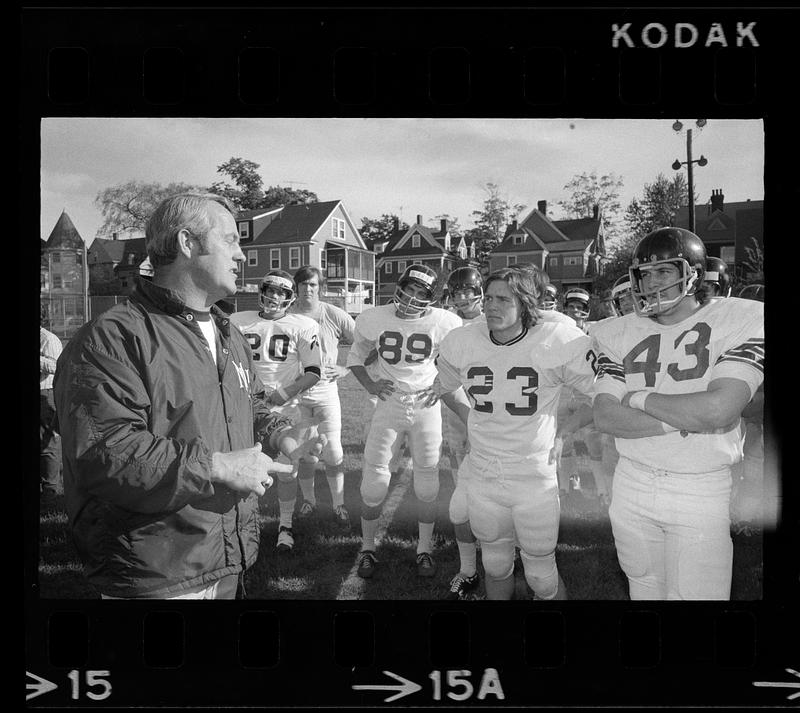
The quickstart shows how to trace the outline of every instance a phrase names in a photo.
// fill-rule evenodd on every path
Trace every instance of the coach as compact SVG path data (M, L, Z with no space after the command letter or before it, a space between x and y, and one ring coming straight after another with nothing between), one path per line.
M284 448L289 422L270 414L257 394L261 384L254 376L251 353L243 336L213 303L236 291L237 263L244 259L231 205L224 199L214 195L184 194L165 199L152 214L146 229L146 248L155 273L152 282L140 279L128 301L115 306L79 329L58 360L54 391L63 444L65 496L71 531L87 577L105 598L234 598L242 572L256 560L258 546L257 499L272 482L267 472L292 471L293 465L274 463L255 440L255 431L268 449Z

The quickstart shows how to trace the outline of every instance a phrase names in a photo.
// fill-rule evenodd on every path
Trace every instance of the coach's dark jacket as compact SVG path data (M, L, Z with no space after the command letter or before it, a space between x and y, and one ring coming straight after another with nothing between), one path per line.
M74 540L88 578L103 594L121 597L144 596L162 597L239 572L254 562L258 551L257 495L246 497L210 481L211 455L254 446L254 413L263 445L289 424L270 414L260 395L261 383L253 374L251 350L239 330L231 327L226 314L211 308L220 337L217 347L217 367L193 314L174 293L141 279L127 302L116 305L79 330L58 359L54 389L63 450L65 499Z

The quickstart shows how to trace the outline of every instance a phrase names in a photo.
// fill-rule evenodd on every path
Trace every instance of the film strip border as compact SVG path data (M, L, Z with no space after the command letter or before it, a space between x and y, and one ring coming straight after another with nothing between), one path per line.
M29 651L27 669L36 677L56 686L40 696L42 705L83 702L107 691L108 702L134 706L325 705L375 705L402 698L402 705L419 706L472 702L488 705L783 705L800 685L780 637L792 620L756 607L697 604L690 607L607 607L576 604L566 612L544 606L471 606L462 609L413 602L381 607L281 607L269 602L215 606L212 613L205 606L173 606L163 601L146 605L76 607L52 602L28 639L41 642L40 652Z
M236 116L260 114L333 115L520 115L647 116L667 107L685 111L702 107L709 116L758 115L782 68L767 47L791 45L789 11L729 10L583 10L561 11L525 9L350 9L312 11L260 10L189 12L178 10L50 11L45 17L32 13L23 19L23 81L37 87L42 104L52 111L127 115L138 112Z

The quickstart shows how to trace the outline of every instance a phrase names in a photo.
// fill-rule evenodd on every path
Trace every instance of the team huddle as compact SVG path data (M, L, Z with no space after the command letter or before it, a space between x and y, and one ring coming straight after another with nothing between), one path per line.
M361 547L356 570L361 578L380 576L375 534L397 454L407 441L411 459L418 520L417 574L426 578L437 573L433 537L443 439L448 446L455 486L449 505L461 565L450 581L447 599L468 598L478 587L477 553L479 547L487 599L511 599L514 591L514 564L518 553L526 581L538 600L565 599L568 591L556 565L561 496L574 476L575 442L585 443L598 498L608 506L617 554L633 599L729 599L732 567L730 524L732 468L746 459L747 441L763 439L763 432L747 425L759 422L763 401L763 303L730 296L724 262L708 256L700 238L683 228L661 228L642 238L634 251L628 275L619 279L610 293L608 316L589 322L590 293L578 287L564 292L564 313L556 309L557 291L543 271L531 264L513 264L484 278L474 267L457 268L447 279L446 296L439 302L438 275L426 265L413 264L399 277L393 303L369 309L355 319L319 298L325 277L315 267L301 267L294 276L276 269L267 274L260 285L260 310L230 315L251 346L255 370L268 391L271 405L319 440L337 526L347 531L352 522L343 502L343 456L337 379L351 372L367 392L361 498ZM294 545L293 517L315 517L314 475L318 457L308 454L291 473L278 473L280 518L277 549L289 552ZM336 365L339 343L352 343L345 367Z

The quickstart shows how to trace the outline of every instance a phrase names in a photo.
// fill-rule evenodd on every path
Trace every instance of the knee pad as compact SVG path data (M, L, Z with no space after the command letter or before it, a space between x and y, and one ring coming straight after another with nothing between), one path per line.
M489 543L481 542L481 557L485 572L487 576L494 580L502 580L507 578L513 573L514 565L514 544L512 540L500 540Z
M413 472L413 476L414 492L419 500L426 503L435 501L438 495L439 489L438 466L428 468L414 467Z
M468 510L468 505L466 488L457 486L452 495L449 506L449 517L451 522L455 525L463 524L469 521Z
M377 507L381 505L386 497L391 476L388 467L376 468L372 471L364 471L360 492L363 503L369 507Z
M551 599L558 593L558 574L555 557L555 551L545 555L534 555L521 551L520 556L523 564L526 581L535 594L543 599Z
M328 440L323 449L321 457L325 464L331 466L337 466L341 464L343 460L343 450L341 442L341 436L338 432L337 434L326 434Z

